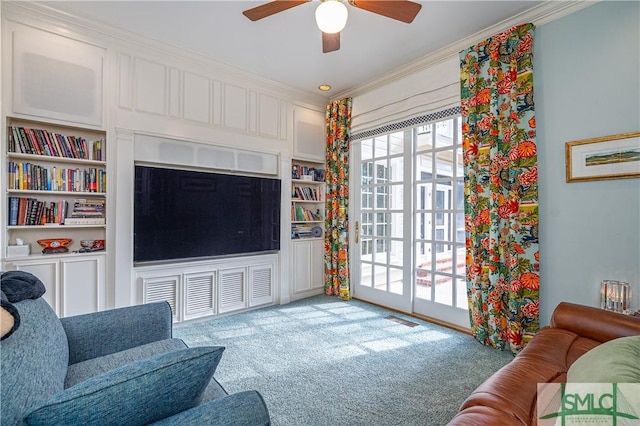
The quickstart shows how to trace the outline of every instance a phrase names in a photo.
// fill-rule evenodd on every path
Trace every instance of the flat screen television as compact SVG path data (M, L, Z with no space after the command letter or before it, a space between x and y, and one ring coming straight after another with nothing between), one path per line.
M224 174L137 165L135 170L134 215L134 263L173 261L275 251L280 250L281 181L277 179Z

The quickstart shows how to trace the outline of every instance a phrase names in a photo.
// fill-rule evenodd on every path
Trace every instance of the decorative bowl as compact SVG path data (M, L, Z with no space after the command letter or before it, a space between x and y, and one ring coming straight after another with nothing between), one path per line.
M37 240L37 243L45 249L54 249L67 247L73 240L69 238L53 238L51 239L43 239Z
M86 248L88 249L93 248L94 242L94 240L81 240L80 243L81 247Z

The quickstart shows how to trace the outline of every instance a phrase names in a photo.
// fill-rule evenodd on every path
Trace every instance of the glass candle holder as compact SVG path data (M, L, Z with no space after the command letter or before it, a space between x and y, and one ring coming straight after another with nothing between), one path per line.
M603 280L601 284L600 295L600 308L625 314L631 314L631 287L629 283L613 280Z

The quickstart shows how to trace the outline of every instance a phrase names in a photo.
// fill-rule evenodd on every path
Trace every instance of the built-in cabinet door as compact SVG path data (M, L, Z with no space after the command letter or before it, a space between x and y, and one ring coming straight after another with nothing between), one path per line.
M196 318L204 316L216 314L216 271L211 272L188 274L184 274L184 320Z
M178 301L181 278L180 274L170 274L166 275L147 276L141 277L142 285L142 303L151 303L165 301L169 303L173 314L173 321L180 321L179 313L180 314Z
M87 257L68 259L64 259L60 260L61 278L61 316L69 316L95 312L104 309L105 303L104 299L105 293L105 275L104 256Z
M59 317L65 317L99 311L105 309L105 255L99 255L89 256L81 255L45 259L18 261L6 265L8 269L16 269L31 273L42 281L46 290L42 297L49 303Z
M324 112L296 105L294 108L294 158L321 162L325 162L325 121Z
M219 302L219 312L224 313L241 309L246 308L247 306L246 287L246 268L242 267L241 268L221 269L219 272L219 289L220 293Z
M292 299L306 297L312 293L319 293L324 286L323 253L323 240L320 239L292 241L293 261L292 285L293 291Z
M256 265L249 267L249 306L252 307L270 303L272 303L274 299L274 269L272 264L266 264L262 265Z
M44 285L46 290L43 297L59 316L60 313L59 302L59 281L60 283L59 263L57 259L42 259L44 260L18 262L7 264L5 268L24 271L32 274L40 279Z

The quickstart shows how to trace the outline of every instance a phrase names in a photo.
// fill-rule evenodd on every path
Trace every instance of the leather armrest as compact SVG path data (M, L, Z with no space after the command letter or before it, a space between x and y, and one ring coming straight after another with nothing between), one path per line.
M598 308L565 302L561 302L554 311L550 323L550 327L564 329L573 332L581 336L600 342L605 342L616 338L636 335L640 335L640 318L609 311Z

